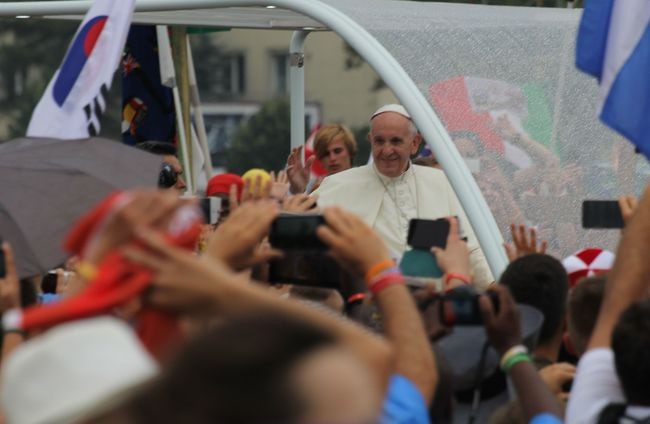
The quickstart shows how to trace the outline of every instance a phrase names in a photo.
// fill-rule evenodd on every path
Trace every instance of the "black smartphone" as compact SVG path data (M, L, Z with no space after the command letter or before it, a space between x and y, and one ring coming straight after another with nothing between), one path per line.
M582 204L582 228L607 229L618 229L623 228L624 224L619 204L617 200L585 200Z
M5 259L4 250L1 248L3 241L2 237L0 237L0 278L4 278L6 274Z
M210 224L214 224L218 222L220 215L220 211L222 207L222 199L217 197L204 197L199 199L199 205L203 215L205 223Z
M439 310L441 323L446 326L463 325L481 325L483 324L479 301L480 295L475 293L459 292L452 292L439 298L440 306ZM486 294L491 299L495 312L499 310L499 299L496 293L488 291Z
M269 282L276 284L289 284L336 289L341 289L341 282L344 277L345 273L334 259L324 252L285 251L282 258L271 261L269 265Z
M409 229L407 239L407 243L415 249L424 249L428 250L432 247L436 247L445 248L450 226L449 221L445 218L433 220L425 219L411 219L409 223Z
M272 247L285 251L298 250L305 252L310 251L323 251L327 250L327 246L320 240L316 234L317 228L321 225L325 225L325 221L322 215L308 214L293 215L295 214L285 214L276 218L272 224L269 236L269 241Z

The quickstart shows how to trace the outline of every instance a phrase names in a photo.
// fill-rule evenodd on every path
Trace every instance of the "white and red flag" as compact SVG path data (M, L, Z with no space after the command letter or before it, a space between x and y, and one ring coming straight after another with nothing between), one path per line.
M47 137L63 139L78 139L97 135L100 130L100 118L106 108L106 95L111 86L113 75L119 64L135 7L135 0L95 0L78 29L61 65L54 75L33 113L27 132L28 137Z

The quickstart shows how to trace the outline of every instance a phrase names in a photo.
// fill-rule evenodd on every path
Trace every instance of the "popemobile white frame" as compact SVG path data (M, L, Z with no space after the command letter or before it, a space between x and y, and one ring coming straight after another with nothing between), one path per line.
M442 123L418 88L401 66L385 47L353 19L331 5L318 0L201 0L137 0L135 12L156 12L237 7L279 8L297 12L318 22L336 33L351 46L374 69L412 116L413 120L441 164L473 227L493 274L497 280L507 263L507 259L502 245L503 239L490 210L480 190ZM311 28L297 28L292 38L290 48L292 63L290 74L291 118L291 144L296 147L305 141L304 114L304 70L302 60L303 45ZM0 4L0 17L28 16L33 17L52 17L68 15L83 15L89 8L93 1L60 1L12 2ZM177 21L179 25L195 25L198 23ZM220 21L217 26L229 26Z

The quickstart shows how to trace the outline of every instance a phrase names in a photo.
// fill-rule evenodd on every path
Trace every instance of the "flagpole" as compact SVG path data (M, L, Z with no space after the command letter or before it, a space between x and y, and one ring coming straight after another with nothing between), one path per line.
M186 38L187 44L190 93L190 98L194 113L195 128L197 133L199 143L204 155L204 171L208 180L212 177L213 168L209 149L207 135L203 115L198 86L189 37L188 35Z
M162 84L171 88L173 94L175 114L183 167L189 177L187 178L188 192L194 194L194 179L191 173L190 160L190 151L188 148L188 139L184 121L182 116L181 99L175 75L171 50L171 46L168 31L168 27L163 25L156 26L159 54L160 68Z
M186 169L186 173L191 181L192 193L194 193L197 181L192 162L191 124L190 115L190 98L188 64L188 55L186 39L187 31L186 26L176 26L172 28L172 54L177 77L177 88L180 96L179 101L180 115L183 125L179 127L179 132L182 130L184 134L185 144L185 151L188 160L183 160L189 165Z

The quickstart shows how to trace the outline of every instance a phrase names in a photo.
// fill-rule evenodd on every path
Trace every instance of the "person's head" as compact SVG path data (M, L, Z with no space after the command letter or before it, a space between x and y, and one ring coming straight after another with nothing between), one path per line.
M479 159L484 153L483 146L479 135L470 131L457 131L450 134L450 135L461 156L466 159Z
M407 170L412 155L416 154L422 139L408 113L401 105L392 104L383 106L372 115L370 122L370 131L368 135L374 163L380 173L388 177L397 177Z
M650 363L647 359L647 353L650 347L650 300L644 300L630 306L620 317L614 329L612 336L612 349L614 353L616 370L628 404L639 406L650 406L650 395L648 391L648 382L650 378Z
M31 424L87 422L89 418L114 408L158 372L157 364L138 340L132 329L122 321L111 317L99 317L74 321L59 325L38 336L31 338L15 349L3 365L0 402L6 422Z
M159 423L186 422L200 423L223 422L252 423L257 422L374 422L381 399L374 377L364 363L337 342L333 335L306 323L270 314L261 314L232 320L189 343L158 381L137 397L127 407L136 422L155 422Z
M242 178L238 175L230 173L223 173L212 177L208 182L206 190L206 196L211 197L217 197L221 199L221 204L219 212L219 221L221 221L229 215L230 211L230 190L232 185L237 186L237 198L240 200L244 183Z
M569 338L577 356L581 356L585 351L599 313L604 294L606 277L602 275L583 278L579 284L572 289L569 296L567 319Z
M139 143L135 146L150 153L162 156L163 162L158 184L160 188L173 188L181 192L185 190L187 186L182 176L183 170L178 158L176 157L177 151L176 147L171 143L156 141L145 141L147 142Z
M539 336L538 345L544 345L555 340L561 333L565 315L568 290L568 278L565 269L557 259L545 254L530 254L519 258L509 264L501 276L500 283L508 287L516 302L532 306L543 312L544 320Z
M355 156L357 152L357 144L354 136L350 130L346 126L338 124L330 124L322 126L316 134L314 140L314 149L316 156L321 162L328 175L330 175L351 168Z

